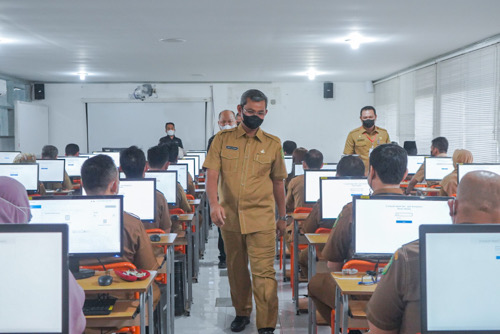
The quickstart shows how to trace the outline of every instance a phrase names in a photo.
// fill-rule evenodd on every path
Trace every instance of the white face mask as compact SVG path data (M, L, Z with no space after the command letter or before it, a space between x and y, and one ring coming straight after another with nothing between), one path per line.
M167 133L167 135L172 136L174 136L175 132L174 130L168 130Z
M228 125L221 126L219 125L220 130L226 130L231 129L236 127L236 125L232 125L226 124Z

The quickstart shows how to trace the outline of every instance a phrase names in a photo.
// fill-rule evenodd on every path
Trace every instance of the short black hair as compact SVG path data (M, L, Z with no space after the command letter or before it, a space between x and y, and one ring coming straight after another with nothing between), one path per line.
M74 156L79 153L80 150L78 145L73 143L69 143L71 144L67 144L65 148L65 155L68 156Z
M170 123L174 128L175 130L175 124L172 122L168 122L165 124L165 129Z
M265 106L267 110L268 99L266 95L262 92L260 90L254 89L250 89L243 93L240 100L240 106L242 107L246 105L248 99L255 102L265 101Z
M100 154L86 160L82 166L81 171L81 178L83 187L87 193L103 194L110 183L117 178L117 168L112 159L108 156Z
M42 155L41 153L42 159L57 159L58 151L57 147L56 147L52 145L45 145L42 149Z
M287 155L291 155L296 148L297 148L297 144L293 141L287 140L283 142L283 149L285 154Z
M303 148L304 147L300 147L298 148L297 148L293 151L292 156L293 163L297 164L302 162L304 159L305 154L307 153L307 149Z
M150 167L153 168L158 169L163 167L169 160L169 149L168 145L158 145L160 146L155 146L148 149L147 154L147 159Z
M120 166L122 170L125 174L127 178L142 178L144 170L146 163L146 159L143 151L136 146L132 146L126 149L125 149L120 152Z
M407 167L407 154L405 150L398 145L390 144L385 144L376 147L372 152L369 159L370 165L375 171L380 179L385 184L399 184L402 180L405 174Z
M440 153L447 153L449 144L447 139L444 137L437 137L432 140L432 146L438 149Z
M304 160L309 168L312 169L319 169L322 167L323 161L323 155L319 150L315 149L312 149L306 152L304 156Z
M337 175L342 177L346 176L355 177L360 177L365 175L365 166L362 160L359 156L355 155L346 155L341 158L337 165Z
M376 110L373 106L366 106L362 108L361 108L360 112L360 116L362 116L362 112L366 110L373 110L375 115L377 115Z
M418 154L417 145L416 146L416 141L405 141L403 146L409 156L414 156Z

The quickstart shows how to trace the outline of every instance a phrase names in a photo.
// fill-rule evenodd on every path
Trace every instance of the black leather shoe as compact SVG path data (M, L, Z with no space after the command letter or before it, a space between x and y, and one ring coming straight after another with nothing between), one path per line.
M244 330L247 324L248 325L250 322L249 317L247 316L236 316L234 320L232 321L231 326L231 331L234 332L240 332Z
M274 334L274 330L276 329L273 328L260 328L262 329L258 329L258 333L261 334Z
M227 267L227 265L225 261L219 261L218 266L219 269L226 269Z

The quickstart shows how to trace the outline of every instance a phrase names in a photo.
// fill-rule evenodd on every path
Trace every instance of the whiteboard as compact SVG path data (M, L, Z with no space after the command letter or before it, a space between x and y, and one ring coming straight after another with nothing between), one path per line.
M48 107L43 105L26 102L16 101L15 104L15 149L24 153L32 153L37 155L41 154L43 146L49 144L49 122L48 118L49 114Z
M156 103L117 102L119 103L89 102L87 106L87 129L88 151L100 151L104 147L112 147L121 148L135 145L146 151L151 147L157 145L160 138L165 136L165 122L175 122L176 136L182 140L185 150L202 150L206 147L205 142L205 112L206 102Z

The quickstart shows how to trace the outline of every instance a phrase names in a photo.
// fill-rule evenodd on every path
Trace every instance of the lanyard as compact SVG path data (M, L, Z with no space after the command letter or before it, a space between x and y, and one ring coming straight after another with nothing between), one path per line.
M367 133L365 133L365 135L372 144L373 144L377 136L377 134L374 135L376 136L372 139L369 137Z

